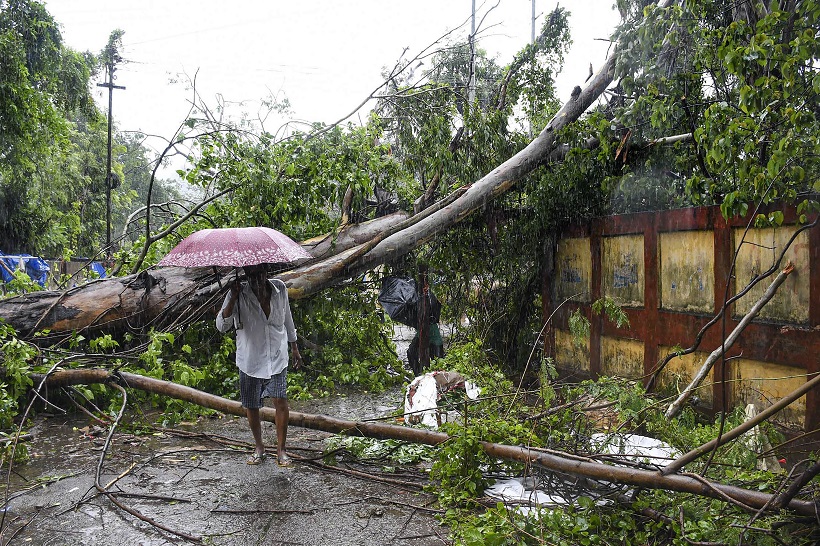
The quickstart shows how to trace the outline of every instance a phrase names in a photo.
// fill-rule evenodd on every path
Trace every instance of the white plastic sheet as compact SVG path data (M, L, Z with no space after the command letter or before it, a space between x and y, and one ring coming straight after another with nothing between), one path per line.
M502 501L507 505L515 506L520 513L528 514L534 509L569 505L568 501L561 496L549 494L541 489L529 489L525 486L526 480L522 478L507 478L509 479L498 480L491 486L484 491L485 495Z
M417 377L408 385L405 397L405 422L412 424L420 424L432 428L438 428L442 420L442 413L437 405L442 394L456 388L463 388L467 397L474 400L480 395L480 388L470 381L465 380L461 375L455 372L437 371L432 371Z
M592 448L602 453L622 457L626 460L664 467L680 455L679 451L662 441L649 437L633 434L592 434ZM526 514L545 508L567 505L571 502L560 496L542 490L527 486L528 479L520 477L498 480L484 492L488 497L495 498L516 509L519 513Z

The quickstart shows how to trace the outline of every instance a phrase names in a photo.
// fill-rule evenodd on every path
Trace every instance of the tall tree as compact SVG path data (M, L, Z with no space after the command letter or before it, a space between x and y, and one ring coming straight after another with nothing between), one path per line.
M68 119L75 113L91 117L97 115L88 85L93 65L92 56L79 54L63 46L58 25L41 3L31 0L7 0L0 3L0 248L7 251L23 251L36 252L43 244L42 230L48 219L51 190L59 187L65 179L65 165L71 153L71 125Z
M811 192L820 190L817 184L820 127L817 119L820 85L816 66L820 51L820 38L816 33L820 7L815 0L787 0L772 3L711 0L662 9L639 2L619 2L631 21L642 19L642 25L624 25L619 35L621 43L629 44L620 51L617 72L621 82L612 108L619 123L617 137L624 147L632 146L631 160L627 160L620 185L635 188L661 189L669 201L657 203L659 207L680 204L720 204L726 216L745 212L756 204L777 201L806 201L801 207L814 207ZM671 151L641 149L640 142L687 132L694 137Z

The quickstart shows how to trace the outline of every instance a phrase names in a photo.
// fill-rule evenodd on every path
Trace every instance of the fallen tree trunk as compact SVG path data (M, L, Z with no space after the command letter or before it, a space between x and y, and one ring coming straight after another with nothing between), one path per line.
M482 441L483 450L490 456L542 467L549 470L573 476L649 489L660 489L698 495L742 504L756 511L767 506L774 501L773 495L709 481L685 475L665 475L659 471L641 470L565 457L520 446L510 446ZM228 414L244 416L245 412L239 403L174 383L124 372L114 374L102 369L80 369L56 372L46 378L45 385L51 387L118 381L121 385L183 400ZM394 439L437 446L450 438L445 433L377 422L360 422L290 411L289 425L335 433L383 439ZM815 503L791 498L784 507L798 514L813 517L818 509ZM275 422L275 409L262 407L260 414L264 421ZM35 383L40 384L44 376L34 377Z
M358 224L345 225L333 233L303 241L299 243L316 259L324 259L343 251L365 243L384 231L408 219L410 215L402 210L394 213Z
M65 291L38 291L0 301L0 318L15 328L21 338L29 338L38 330L51 330L50 336L58 338L75 331L89 332L126 330L139 331L146 327L163 328L175 323L186 312L202 315L219 302L224 287L219 279L231 274L232 268L223 268L216 274L212 268L190 268L164 267L147 270L137 274L94 281ZM335 233L301 243L312 255L331 259L333 253L344 252L407 220L408 214L402 211L363 223L346 226ZM323 267L321 261L306 269ZM291 291L293 297L300 296Z
M558 132L579 118L603 92L612 80L615 67L615 55L609 57L602 68L585 89L568 101L533 141L522 150L467 188L462 195L449 204L403 229L387 237L363 254L353 257L353 250L335 256L321 268L300 268L290 272L286 280L290 289L301 297L309 295L339 282L340 269L344 270L343 278L360 274L382 263L388 263L431 240L437 235L464 219L510 189L517 182L540 166L549 162L550 155L556 147Z

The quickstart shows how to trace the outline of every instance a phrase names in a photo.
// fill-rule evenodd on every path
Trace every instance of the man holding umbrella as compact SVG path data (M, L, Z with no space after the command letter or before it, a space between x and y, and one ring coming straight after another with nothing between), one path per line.
M293 356L295 370L301 365L302 359L296 344L297 337L289 305L287 289L281 280L268 281L267 264L288 265L311 259L311 255L298 243L276 229L260 226L225 228L208 228L191 233L164 257L157 265L193 268L212 267L216 273L218 267L244 268L248 283L234 285L226 296L216 320L216 326L223 334L235 324L237 332L236 362L240 372L240 395L255 442L255 451L248 464L258 464L264 459L265 450L261 435L260 409L263 397L272 397L276 414L277 452L279 465L286 466L290 463L285 447L289 414L286 386L289 343Z
M228 331L232 325L236 325L236 363L239 369L240 383L240 399L246 413L255 444L254 454L247 460L248 464L260 464L265 456L265 447L262 440L260 413L263 398L271 396L276 413L277 457L279 466L288 466L292 463L285 449L289 412L286 384L289 344L296 370L303 361L297 345L297 336L289 304L287 288L281 280L267 278L267 265L244 265L247 282L240 285L235 283L226 297L216 319L216 327L223 333Z

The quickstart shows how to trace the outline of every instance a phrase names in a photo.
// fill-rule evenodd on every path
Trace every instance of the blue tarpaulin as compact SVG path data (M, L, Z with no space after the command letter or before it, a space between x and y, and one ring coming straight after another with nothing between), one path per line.
M28 254L12 255L8 255L0 254L0 258L6 267L0 267L0 273L4 282L10 282L13 278L11 272L23 268L30 278L44 288L50 268L48 264L40 258Z
M48 275L51 269L47 262L41 258L26 254L7 255L0 251L0 279L6 283L10 282L13 278L13 272L23 268L28 276L42 287L46 286ZM99 262L94 261L89 264L89 268L97 274L101 278L106 278L106 271L103 265Z
M99 262L92 262L90 268L99 275L99 278L105 278L106 276L106 271L104 266Z

